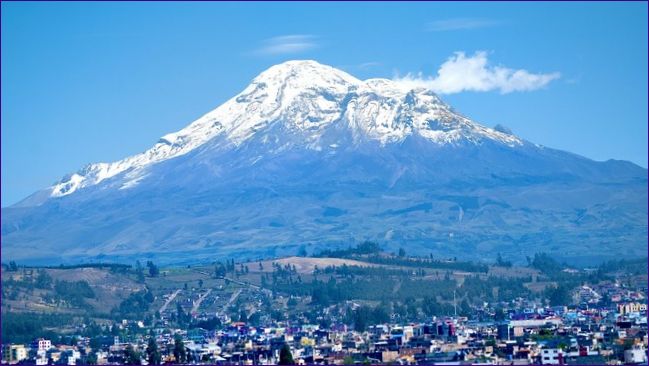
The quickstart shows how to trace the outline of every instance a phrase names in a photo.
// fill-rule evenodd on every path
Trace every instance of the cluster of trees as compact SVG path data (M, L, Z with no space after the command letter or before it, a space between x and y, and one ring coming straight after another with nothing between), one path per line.
M365 331L369 325L385 323L390 320L389 309L384 303L375 307L371 307L367 305L363 305L355 310L349 310L346 315L346 324L354 324L354 329L358 331Z
M224 264L220 261L215 264L214 276L217 278L221 278L226 276L228 273L237 271L236 270L234 258L230 260L226 260L226 263Z
M87 281L82 280L80 281L71 282L65 281L56 281L54 288L55 293L60 300L64 300L75 306L86 307L85 299L90 299L95 298L95 294Z
M190 325L190 328L201 328L210 331L216 330L220 328L222 324L220 320L216 317L213 317L206 320L203 320L195 322Z
M141 365L143 356L146 357L147 363L150 365L160 365L162 362L162 357L154 337L150 337L144 354L134 349L131 344L127 345L124 354L124 364L131 365ZM186 352L184 349L184 343L182 346L182 353L179 353L179 355L185 355L181 362L177 357L178 363L184 363L187 361ZM176 353L174 348L174 354ZM182 344L182 338L181 341Z
M462 285L456 290L460 293L472 299L479 299L483 301L495 302L510 301L518 297L529 297L533 295L524 283L531 282L532 278L528 277L510 278L491 276L482 279L478 275L466 277Z
M554 287L547 287L544 294L550 305L555 306L568 305L572 303L573 301L571 294L571 287L564 284L560 284Z
M385 256L387 255L380 255L382 250L379 243L368 241L359 244L355 247L349 247L348 249L330 250L325 250L314 256L317 257L344 258L353 259L360 259L364 261L373 263L398 266L415 267L431 268L455 270L460 270L470 272L481 272L486 273L489 267L485 264L470 262L457 261L457 257L451 260L438 260L431 257L408 257L404 248L400 248L397 255Z
M47 266L43 268L60 269L71 269L88 268L92 268L105 269L103 268L112 269L129 269L133 266L127 264L107 263L84 263L80 264L67 265L61 264L58 266Z
M35 281L35 287L41 289L51 289L53 283L53 279L52 278L45 270L42 269L38 271Z
M273 272L267 273L262 274L261 279L261 287L270 287L287 285L291 285L294 283L301 283L303 278L298 274L296 266L290 264L282 265L276 262L272 263Z
M287 264L282 266L281 264L274 262L272 264L273 270L272 274L273 282L280 280L286 280L290 279L298 274L297 269L295 265Z
M185 312L181 304L177 303L176 309L176 313L173 317L172 315L172 320L176 321L179 325L183 326L188 325L191 321L191 314Z
M148 311L155 298L151 292L147 289L130 294L126 299L122 301L118 307L112 310L112 314L131 319L136 318L142 318Z
M1 317L2 321L1 334L3 343L28 343L39 337L43 337L51 339L58 339L58 335L50 329L54 328L60 328L65 325L71 323L73 319L72 315L62 314L44 314L28 313L10 312L12 313L3 312Z
M364 277L337 279L332 276L326 281L315 278L310 282L276 283L270 286L274 291L296 296L311 296L311 301L313 305L327 306L354 299L359 300L384 301L391 300L396 301L408 297L420 298L424 296L439 297L446 300L452 300L453 291L457 285L455 280L447 279L432 281L406 277L401 278L383 277Z
M465 271L466 272L479 272L484 273L488 272L488 266L485 264L466 261L448 260L439 260L431 258L419 257L396 257L392 256L371 255L361 259L364 261L377 264L407 267L430 268Z
M139 283L145 283L145 273L144 268L141 264L139 260L136 261L135 272L136 278ZM157 277L160 275L160 271L158 267L151 261L146 262L147 271L150 277Z
M326 250L322 251L316 255L314 255L315 257L330 258L345 258L353 256L358 256L381 253L381 249L378 243L369 241L364 242L359 244L355 247L350 247L347 249L330 250Z
M602 263L598 268L598 272L605 273L610 273L619 271L623 271L625 273L633 275L645 275L648 273L648 269L647 265L648 257L636 259L629 259L613 260Z
M7 266L7 270L10 272L17 272L18 270L18 266L16 262L11 260Z
M407 270L377 267L350 265L343 264L342 266L328 266L323 269L316 268L314 271L314 275L323 274L334 274L340 276L349 277L353 278L355 276L367 276L384 277L388 276L407 277L417 276L422 277L426 276L426 271L421 268L414 270Z
M33 270L28 271L24 269L25 275L19 280L17 280L12 277L10 277L2 283L2 294L8 298L13 299L17 298L17 287L21 287L31 293L35 289L39 289L48 290L52 288L53 280L51 276L45 270L41 269L37 271L35 278L33 275ZM10 287L13 291L9 291ZM28 273L32 276L26 274Z
M546 275L551 278L557 277L566 267L560 264L550 255L546 253L536 253L531 261L530 266L538 270L542 273Z

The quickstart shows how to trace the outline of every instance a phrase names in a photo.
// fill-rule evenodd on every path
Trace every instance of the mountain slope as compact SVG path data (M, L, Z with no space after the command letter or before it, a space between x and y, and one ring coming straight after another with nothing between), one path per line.
M2 255L24 260L76 260L116 256L125 260L144 255L164 261L189 261L223 254L253 257L295 252L300 245L311 245L310 250L367 239L377 240L390 247L446 256L495 257L495 250L517 260L538 251L551 251L566 257L602 257L645 252L647 231L647 171L630 163L617 161L599 162L526 142L502 128L490 129L461 116L428 90L404 90L389 80L377 79L362 81L336 69L310 61L292 61L272 67L258 76L243 92L179 131L162 137L150 151L116 162L93 164L16 205L2 210Z

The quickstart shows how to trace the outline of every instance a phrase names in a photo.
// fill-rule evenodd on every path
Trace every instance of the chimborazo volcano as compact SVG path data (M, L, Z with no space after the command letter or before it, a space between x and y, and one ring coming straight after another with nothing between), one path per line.
M91 164L13 206L2 209L2 259L31 263L64 263L88 261L128 261L148 258L164 263L211 261L223 256L254 258L293 254L301 247L312 253L331 248L346 247L365 240L376 241L389 250L403 247L410 253L493 261L498 253L517 262L538 252L549 252L566 259L597 260L647 254L647 170L629 162L612 160L599 162L523 140L502 127L490 128L467 119L427 89L408 90L388 79L371 79L362 81L342 71L311 61L290 61L272 67L260 74L239 94L177 132L162 137L151 149L116 162Z

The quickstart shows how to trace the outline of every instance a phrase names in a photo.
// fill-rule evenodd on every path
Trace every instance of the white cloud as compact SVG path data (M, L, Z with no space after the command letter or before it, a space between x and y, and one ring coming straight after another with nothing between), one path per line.
M488 19L474 18L452 18L448 19L438 20L427 23L425 29L428 31L440 32L441 31L465 30L469 30L494 26L499 24L499 22L492 20Z
M316 48L318 45L316 36L312 35L302 35L299 34L295 35L286 35L270 38L263 41L263 45L258 49L256 51L257 54L268 55L274 55L295 54Z
M497 90L503 94L519 91L529 91L542 88L552 81L561 77L559 72L539 74L531 73L523 69L516 70L501 66L494 66L488 65L487 52L480 51L471 56L466 56L464 52L457 52L441 65L435 77L426 77L421 74L408 74L403 77L395 76L394 81L406 89L423 88L430 89L440 94L450 94L468 91L474 91L483 92Z

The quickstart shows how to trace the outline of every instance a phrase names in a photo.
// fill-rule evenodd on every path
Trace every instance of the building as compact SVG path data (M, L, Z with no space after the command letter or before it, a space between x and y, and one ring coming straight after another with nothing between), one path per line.
M647 311L647 304L643 303L635 302L631 302L633 303L622 303L617 305L618 313L622 314L622 315L630 313L635 313L645 311Z
M549 349L542 349L540 357L541 364L548 365L559 365L563 364L563 354L561 350L554 348Z
M51 346L51 341L43 338L35 339L32 343L31 348L39 351L46 351L50 349L52 345Z
M624 352L624 360L625 364L647 364L648 359L647 358L647 354L645 348L637 347L632 349L626 350Z
M14 364L19 362L28 358L28 354L27 350L24 345L20 344L21 345L12 345L10 344L3 347L3 363Z

